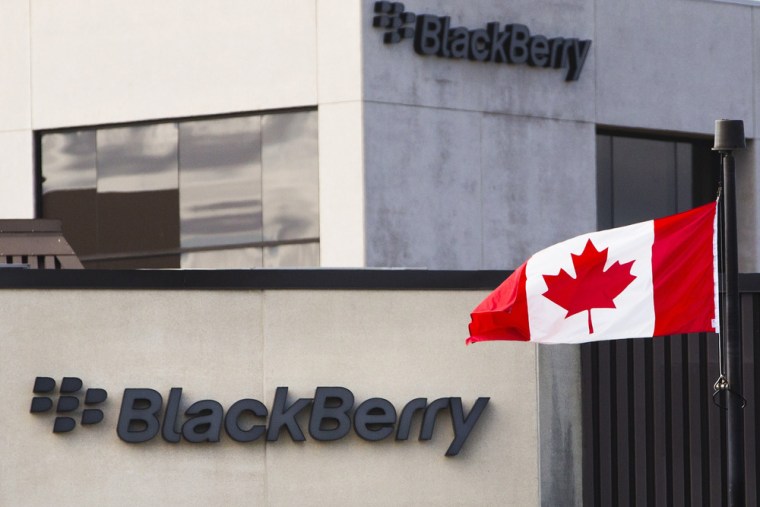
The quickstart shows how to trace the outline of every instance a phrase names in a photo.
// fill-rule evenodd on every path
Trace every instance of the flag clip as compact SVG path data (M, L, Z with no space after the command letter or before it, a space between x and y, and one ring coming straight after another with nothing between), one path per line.
M712 398L715 405L724 410L728 410L727 400L729 395L734 395L739 397L740 401L740 408L745 408L747 401L744 397L732 390L728 381L722 373L714 385L714 392ZM726 393L722 399L717 396L722 393Z
M714 389L716 392L721 391L730 390L730 386L727 380L724 375L721 374L719 378L717 380L714 385Z

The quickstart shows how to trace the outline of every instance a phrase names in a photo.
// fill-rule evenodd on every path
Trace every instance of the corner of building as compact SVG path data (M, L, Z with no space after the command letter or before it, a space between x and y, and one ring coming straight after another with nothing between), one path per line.
M335 0L319 0L317 7L317 66L319 134L320 265L324 267L361 267L365 265L364 218L364 118L362 96L362 52L363 12L361 3L347 3Z

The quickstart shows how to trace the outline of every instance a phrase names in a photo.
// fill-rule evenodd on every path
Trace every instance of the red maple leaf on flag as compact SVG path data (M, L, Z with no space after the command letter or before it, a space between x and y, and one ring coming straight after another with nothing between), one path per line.
M608 248L599 252L589 238L581 255L571 254L572 261L576 274L575 279L563 269L556 275L542 275L549 289L542 295L567 311L566 318L584 311L588 311L588 319L589 335L594 333L591 317L591 310L595 308L616 308L614 300L636 277L630 273L634 260L621 265L618 260L605 271L604 267L608 257Z

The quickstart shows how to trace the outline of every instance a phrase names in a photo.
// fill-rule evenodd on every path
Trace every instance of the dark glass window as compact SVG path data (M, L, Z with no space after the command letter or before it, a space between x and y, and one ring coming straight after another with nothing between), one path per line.
M177 160L177 126L171 122L157 125L101 129L97 131L97 243L101 261L97 266L112 268L135 268L139 267L166 268L179 267L179 255L176 251L179 237Z
M87 268L239 268L319 265L318 167L316 110L96 128L39 133L42 217L62 219L65 235Z
M61 223L64 236L80 257L85 257L97 253L97 205L96 140L95 131L66 132L46 134L41 140L41 160L46 168L42 185L44 217L67 218Z
M706 139L687 140L683 139L651 138L628 134L598 133L597 138L597 185L598 227L602 229L622 226L676 213L715 200L718 184L719 156L711 150L712 142Z

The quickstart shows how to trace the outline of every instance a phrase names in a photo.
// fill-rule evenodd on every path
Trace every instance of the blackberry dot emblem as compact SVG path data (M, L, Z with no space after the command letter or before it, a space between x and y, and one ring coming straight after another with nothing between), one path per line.
M415 29L411 26L406 26L413 24L416 20L416 16L414 13L406 12L404 4L399 2L379 1L374 4L375 15L373 19L373 27L386 29L383 39L385 44L397 43L404 39L414 38Z
M58 392L57 400L54 400L56 381L49 377L37 377L34 382L33 393L40 396L33 396L31 404L30 413L37 414L49 412L55 407L56 416L53 425L53 433L64 433L72 431L76 426L76 415L80 416L80 424L85 425L97 424L102 421L104 416L102 410L90 407L106 402L107 392L100 388L88 388L84 393L83 403L85 407L79 412L81 401L81 393L83 386L82 380L76 377L63 377Z

